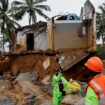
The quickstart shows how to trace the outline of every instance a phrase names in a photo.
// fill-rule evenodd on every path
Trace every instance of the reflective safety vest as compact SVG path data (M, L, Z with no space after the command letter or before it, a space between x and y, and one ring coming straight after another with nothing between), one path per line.
M88 86L91 86L97 94L98 96L99 104L101 105L105 105L105 75L101 74L99 75L94 78L89 82Z

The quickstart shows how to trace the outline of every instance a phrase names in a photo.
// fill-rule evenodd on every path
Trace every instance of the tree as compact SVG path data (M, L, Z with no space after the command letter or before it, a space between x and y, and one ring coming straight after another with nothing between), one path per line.
M48 16L42 12L45 10L46 11L50 11L50 7L47 5L41 4L46 1L48 0L24 0L18 1L16 0L12 2L12 6L11 10L13 14L14 18L14 19L18 20L22 19L22 17L26 14L28 14L29 18L29 24L35 23L37 20L37 15L36 17L37 14L45 18L46 19L48 19Z
M97 52L98 56L102 59L105 59L105 46L101 45L97 45L98 54Z
M10 18L11 15L9 9L9 1L7 0L0 0L0 32L3 36L3 48L4 50L4 45L5 41L9 41L11 43L9 44L14 44L14 42L13 37L14 37L12 33L13 29L14 31L16 27L20 27L20 25Z
M100 12L98 12L97 11L96 16L97 30L97 39L100 39L102 36L102 41L104 45L105 43L105 3L103 3L102 6L99 6Z

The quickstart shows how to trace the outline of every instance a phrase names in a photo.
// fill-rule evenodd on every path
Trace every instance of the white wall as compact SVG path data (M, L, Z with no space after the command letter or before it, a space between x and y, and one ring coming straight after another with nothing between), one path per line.
M19 31L17 34L17 39L16 44L20 44L22 47L22 49L26 50L27 48L27 39L26 35L29 33L34 33L34 50L46 50L47 46L47 37L45 32L39 33L41 34L37 34L36 35L37 31L29 30L30 29L26 29L22 31Z

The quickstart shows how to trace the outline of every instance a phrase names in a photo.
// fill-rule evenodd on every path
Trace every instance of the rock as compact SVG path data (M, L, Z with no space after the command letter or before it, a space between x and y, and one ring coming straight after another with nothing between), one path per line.
M43 85L41 88L41 90L44 92L49 94L47 95L53 96L53 85L54 84L50 83L47 85Z
M1 103L0 101L1 104L0 105L17 105L17 101L16 100L12 100L8 97L6 96L2 96L2 98L0 98Z
M34 72L21 73L17 76L16 81L20 82L27 81L34 81L38 79L38 72L36 71L32 71Z
M7 80L0 80L0 91L4 91L6 89L10 89L11 87L11 82Z
M34 86L31 82L27 81L23 81L25 82L21 82L18 84L22 87L21 92L22 90L23 94L34 94L36 96L37 95L37 91L35 85Z
M65 96L61 103L61 105L65 105L65 104L69 105L73 105L80 101L82 98L82 97L79 93L77 94L69 94Z
M28 95L27 98L26 96L22 105L36 105L34 104L38 101L37 100L36 96L32 95Z
M43 101L40 105L54 105L52 103L47 100Z
M42 103L42 105L46 104L45 105L51 105L46 103L48 103L49 102L44 102L44 104L43 104L43 101L46 99L52 100L50 99L49 99L48 95L42 91L40 86L36 85L33 85L32 82L26 81L22 82L20 82L21 88L22 86L22 91L24 94L25 95L29 94L28 95L28 97L25 98L26 101L24 101L28 103L26 104L25 103L21 105L34 105L33 104L34 103L30 101L28 102L28 100L32 100L36 102L34 102L35 104L36 105L41 105ZM30 98L29 97L28 99L29 95L32 96L36 97L35 98L35 100ZM36 104L39 102L40 104ZM29 103L33 103L31 104Z
M74 105L85 105L85 98L83 98Z
M46 85L50 84L49 83L50 77L49 75L45 77L41 82Z

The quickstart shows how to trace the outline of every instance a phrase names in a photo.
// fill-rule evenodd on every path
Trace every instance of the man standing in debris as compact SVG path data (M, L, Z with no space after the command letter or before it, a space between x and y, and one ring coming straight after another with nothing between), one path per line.
M88 83L86 96L85 101L85 105L105 105L105 74L104 76L101 72L103 71L103 63L100 58L95 56L96 57L93 57L89 58L87 62L85 64L85 68L86 66L89 72L92 76L89 78L92 79L89 83ZM92 77L94 75L95 76L94 78Z
M56 105L60 105L61 99L62 101L64 94L65 96L64 86L67 82L62 76L61 69L59 68L54 70L56 71L55 72L53 78L53 87L54 85L53 89L54 87L53 92L53 104Z

